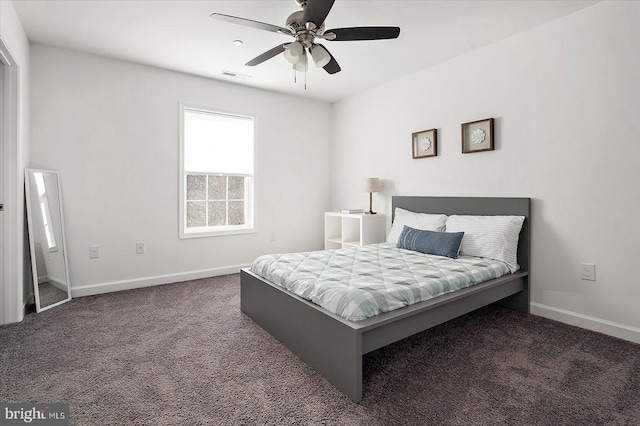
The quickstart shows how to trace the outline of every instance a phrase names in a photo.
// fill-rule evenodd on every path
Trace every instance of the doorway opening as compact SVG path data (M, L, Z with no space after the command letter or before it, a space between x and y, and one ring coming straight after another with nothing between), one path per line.
M23 203L20 198L23 194L21 173L19 133L19 77L20 67L6 44L0 37L0 202L3 206L0 216L0 324L5 324L22 321L24 315L23 296L23 253L24 225L23 221L24 211Z

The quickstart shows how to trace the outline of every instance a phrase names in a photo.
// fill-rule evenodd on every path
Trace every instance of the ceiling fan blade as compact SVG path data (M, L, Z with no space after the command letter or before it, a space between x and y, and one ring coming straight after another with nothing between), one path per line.
M227 15L216 13L210 15L211 18L219 20L230 23L237 24L253 28L267 31L292 35L291 31L289 29L270 24L243 18Z
M336 0L308 0L304 13L303 18L303 23L312 22L317 26L315 27L320 27L325 20L333 5Z
M254 66L259 64L283 52L284 52L285 48L288 44L283 44L275 47L261 54L245 64L247 66Z
M332 33L337 36L334 38L326 38L327 40L342 41L365 40L394 39L398 37L400 32L400 27L354 27L352 28L342 28L327 30L326 29L325 34Z
M341 69L339 65L333 56L326 47L322 46L327 52L331 58L331 60L323 68L326 72L330 74L334 74L341 71Z

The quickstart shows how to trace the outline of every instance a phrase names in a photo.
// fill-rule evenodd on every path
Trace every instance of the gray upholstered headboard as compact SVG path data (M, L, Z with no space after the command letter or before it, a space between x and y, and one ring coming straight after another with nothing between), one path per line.
M451 215L513 215L524 216L525 220L519 238L517 256L521 271L529 271L530 247L530 198L496 198L474 197L441 197L419 196L392 196L392 217L397 207L420 213L433 213Z

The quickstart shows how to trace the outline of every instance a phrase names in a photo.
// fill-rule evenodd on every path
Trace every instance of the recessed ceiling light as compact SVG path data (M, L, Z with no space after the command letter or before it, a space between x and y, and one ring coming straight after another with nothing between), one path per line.
M233 41L233 44L237 46L241 46L243 45L243 41L238 39Z
M222 73L223 76L235 78L244 79L248 79L252 77L252 76L244 74L239 73L232 71L227 70L223 70Z

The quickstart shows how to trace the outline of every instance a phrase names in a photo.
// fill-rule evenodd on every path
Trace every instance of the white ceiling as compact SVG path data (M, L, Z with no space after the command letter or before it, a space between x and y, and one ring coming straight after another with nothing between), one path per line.
M84 0L12 0L28 36L34 42L81 51L310 98L333 102L383 83L417 71L574 12L598 2L593 0L430 1L422 0L337 0L326 21L326 28L361 26L398 26L402 29L398 39L374 41L323 42L340 64L342 71L332 76L311 64L304 86L304 76L298 74L298 82L294 84L294 72L281 54L255 67L245 67L244 63L279 44L292 40L289 36L258 30L211 19L210 14L216 12L283 26L288 15L300 9L294 0L228 1L160 0L156 1ZM245 80L221 75L224 70L249 75ZM236 39L244 40L244 45L239 47L231 43Z

